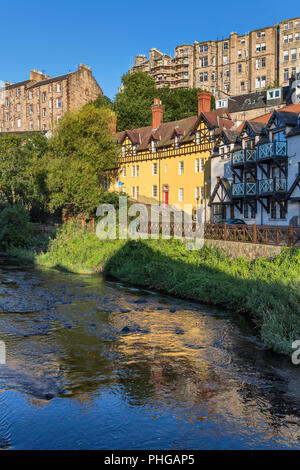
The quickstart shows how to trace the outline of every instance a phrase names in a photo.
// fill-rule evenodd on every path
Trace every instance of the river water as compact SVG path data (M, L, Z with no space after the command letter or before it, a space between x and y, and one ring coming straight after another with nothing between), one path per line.
M293 366L288 358L282 358L265 350L247 321L232 314L106 281L99 276L83 276L49 270L25 269L2 261L0 271L0 340L6 343L6 364L0 365L0 448L9 449L271 449L300 447L300 366Z

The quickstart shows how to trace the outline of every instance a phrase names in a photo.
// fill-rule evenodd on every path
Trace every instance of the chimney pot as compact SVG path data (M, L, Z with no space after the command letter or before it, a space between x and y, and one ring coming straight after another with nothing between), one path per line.
M156 129L159 127L163 120L164 107L161 102L162 101L158 98L154 98L154 103L152 106L152 129Z
M203 91L198 93L198 115L201 116L199 115L203 112L210 112L211 110L211 101L212 95L210 92L206 91Z

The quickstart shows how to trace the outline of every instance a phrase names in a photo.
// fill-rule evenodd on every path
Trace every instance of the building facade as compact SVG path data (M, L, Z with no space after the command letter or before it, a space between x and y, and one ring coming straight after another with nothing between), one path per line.
M271 225L286 225L291 224L300 227L300 104L294 104L257 119L245 122L240 130L223 131L219 136L211 156L211 168L212 190L209 203L211 210L211 223L232 218L244 219L248 224Z
M5 87L0 90L1 97L0 104L0 132L46 131L53 129L65 112L78 110L85 104L103 94L101 89L93 76L89 67L81 64L77 71L56 77L52 78L36 70L31 70L29 80L13 84L6 82Z
M194 116L177 121L163 123L164 108L159 99L156 99L152 109L152 126L120 132L116 135L117 141L121 149L118 172L118 178L112 182L110 189L126 193L132 199L145 204L159 204L184 210L188 212L194 212L203 203L206 209L210 191L210 166L209 161L211 149L213 145L213 136L217 129L230 128L233 124L225 110L210 112L211 100L211 93L203 92L198 94L198 116Z
M138 55L135 59L135 65L129 70L133 72L139 70L149 73L154 79L157 87L166 86L173 88L201 88L209 91L218 98L223 98L229 95L237 95L262 90L268 86L287 85L290 76L300 68L300 18L282 21L278 24L258 29L243 35L233 32L225 39L210 40L205 42L180 45L175 48L175 54L174 58L155 49L150 50L149 59L144 55Z

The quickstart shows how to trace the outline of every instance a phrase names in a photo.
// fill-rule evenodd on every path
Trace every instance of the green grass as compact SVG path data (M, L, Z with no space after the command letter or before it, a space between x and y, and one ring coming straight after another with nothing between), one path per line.
M244 258L228 259L223 251L205 246L200 250L191 251L186 249L185 244L177 240L141 240L137 241L117 240L100 241L96 236L70 226L59 231L56 239L50 241L48 248L44 253L31 253L38 265L57 268L79 273L94 273L101 270L106 275L142 287L154 289L175 296L225 308L250 317L256 325L258 333L267 347L280 353L290 354L292 341L300 338L300 249L283 249L281 254L270 260L262 258L254 262ZM29 257L30 251L23 250L21 255Z

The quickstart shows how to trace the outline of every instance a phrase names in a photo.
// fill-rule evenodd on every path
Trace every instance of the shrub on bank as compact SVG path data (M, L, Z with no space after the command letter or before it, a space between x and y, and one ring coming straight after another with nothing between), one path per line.
M37 258L37 262L49 266L59 266L75 271L94 271L104 268L105 274L120 280L140 286L158 290L176 296L226 308L241 314L248 315L255 323L262 339L267 347L281 353L290 353L293 340L300 338L300 249L285 249L272 260L262 259L253 262L243 258L231 260L220 250L206 246L199 250L190 251L178 240L141 240L137 241L117 240L100 241L96 236L69 226L62 229L55 240L51 242L48 251Z
M25 208L20 205L7 205L0 213L0 246L4 249L12 246L15 247L23 247L27 245L29 241L33 234L32 224L30 224L29 215Z

